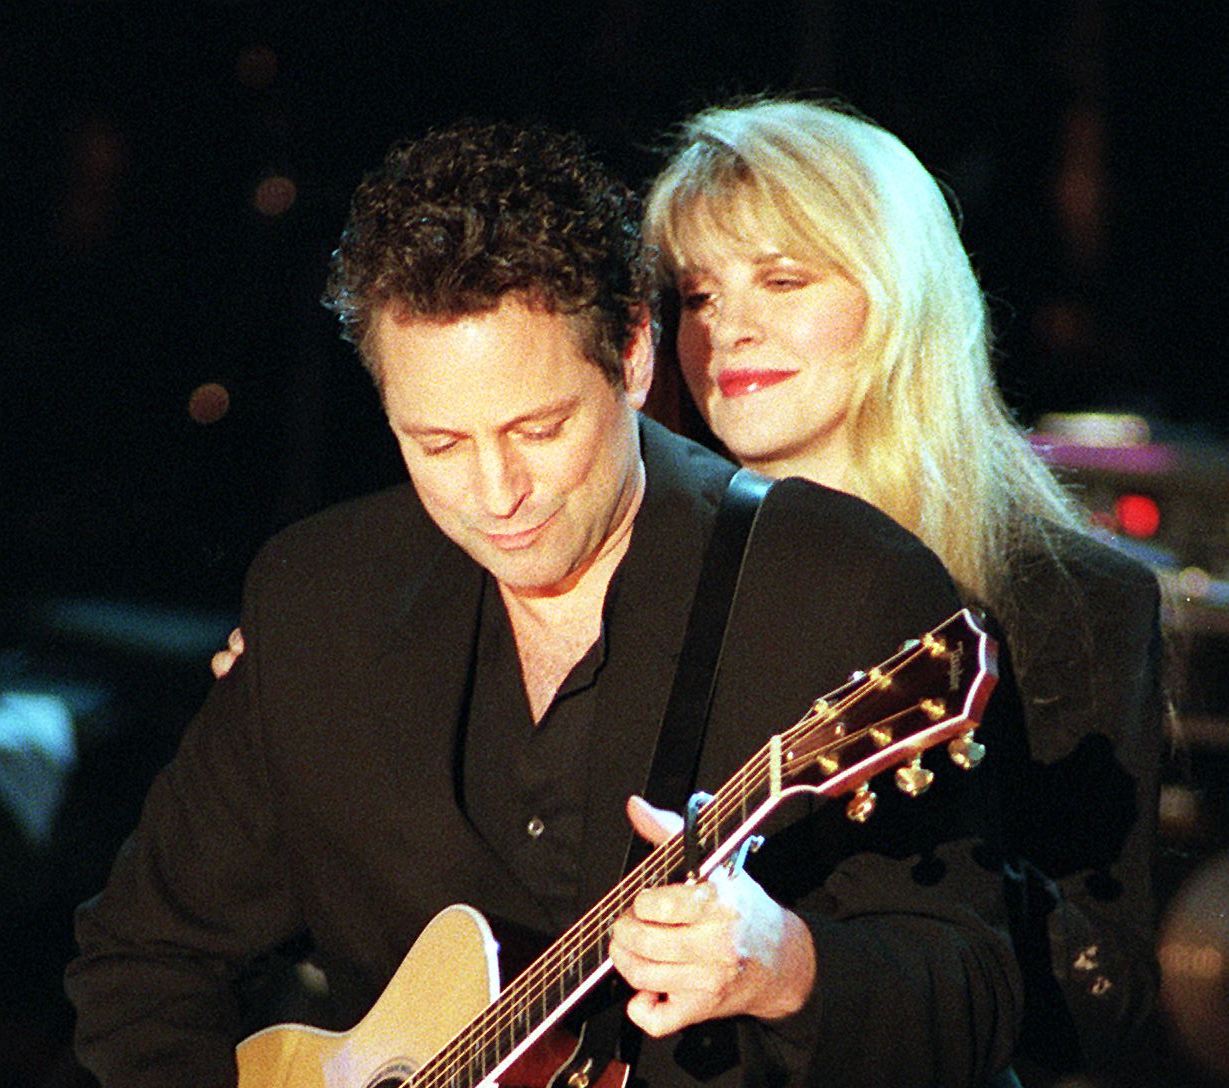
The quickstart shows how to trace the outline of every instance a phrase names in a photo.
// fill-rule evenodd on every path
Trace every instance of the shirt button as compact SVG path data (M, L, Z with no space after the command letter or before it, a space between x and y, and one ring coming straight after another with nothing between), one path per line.
M535 816L528 821L526 829L529 836L534 839L540 838L545 829L544 823L539 817Z

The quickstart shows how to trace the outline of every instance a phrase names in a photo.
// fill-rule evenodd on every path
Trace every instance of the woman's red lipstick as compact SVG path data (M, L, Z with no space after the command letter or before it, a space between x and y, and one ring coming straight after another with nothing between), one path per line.
M740 369L723 371L717 375L717 383L723 396L730 398L751 394L790 379L799 372L792 370L777 370Z

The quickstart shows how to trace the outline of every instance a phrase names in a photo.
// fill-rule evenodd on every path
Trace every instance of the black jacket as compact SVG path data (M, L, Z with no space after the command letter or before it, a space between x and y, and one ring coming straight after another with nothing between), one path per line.
M1057 533L1055 554L1020 559L1014 572L1018 606L1001 641L1001 681L987 716L987 730L1002 735L999 788L1008 850L1007 889L1014 937L1027 984L1027 1013L1017 1067L1026 1088L1059 1083L1063 1074L1129 1066L1141 1046L1155 1045L1158 972L1155 953L1155 908L1152 887L1163 732L1162 655L1159 588L1155 575L1142 564L1087 536Z

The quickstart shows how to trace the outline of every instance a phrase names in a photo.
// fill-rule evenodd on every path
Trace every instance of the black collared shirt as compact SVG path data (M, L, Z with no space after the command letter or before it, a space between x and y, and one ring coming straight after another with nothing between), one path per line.
M595 726L597 682L608 655L605 617L597 640L568 674L539 723L533 722L509 617L497 587L488 574L484 588L463 764L463 795L470 820L538 902L556 931L567 927L580 913L579 893L589 744Z

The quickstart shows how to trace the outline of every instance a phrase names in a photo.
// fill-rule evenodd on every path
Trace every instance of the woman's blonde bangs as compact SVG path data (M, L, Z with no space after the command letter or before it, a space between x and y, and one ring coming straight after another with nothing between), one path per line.
M658 181L650 195L646 225L647 240L661 252L663 276L672 277L705 263L707 255L723 248L760 255L771 249L799 261L835 268L854 279L861 279L860 262L849 254L832 227L842 225L840 210L806 207L794 194L813 188L813 179L783 178L777 173L757 170L729 152L721 162L710 156L695 170L680 161Z

